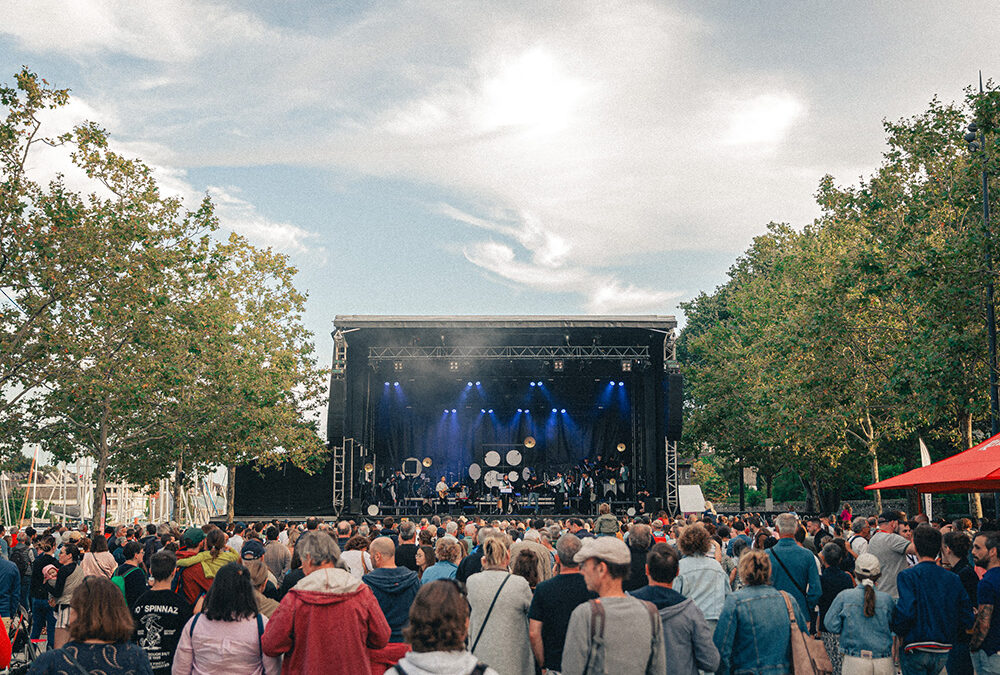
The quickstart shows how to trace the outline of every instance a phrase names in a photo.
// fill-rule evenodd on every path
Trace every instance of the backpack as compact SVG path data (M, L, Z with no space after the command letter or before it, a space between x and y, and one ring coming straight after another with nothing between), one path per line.
M22 578L31 576L31 565L28 559L27 551L26 547L14 547L10 553L9 560L16 565Z
M604 656L605 645L604 634L606 615L599 597L598 599L588 601L591 611L590 634L590 642L585 665L583 671L584 675L606 675ZM651 636L650 651L647 661L647 670L658 642L662 642L662 624L659 612L651 602L641 601L649 614L651 626ZM598 621L600 625L598 630Z
M127 597L125 591L125 578L133 572L138 571L139 567L134 567L121 576L116 572L111 578L112 583L116 585L122 593L123 597Z

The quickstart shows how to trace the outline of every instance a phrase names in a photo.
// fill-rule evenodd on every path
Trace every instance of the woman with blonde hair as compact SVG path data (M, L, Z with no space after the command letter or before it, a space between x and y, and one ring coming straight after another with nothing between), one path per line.
M436 562L425 569L421 577L422 584L435 580L442 579L455 579L459 563L462 556L462 547L454 537L446 536L437 541L434 551Z
M228 564L239 561L239 555L227 547L228 539L224 531L217 527L208 532L204 541L205 550L186 558L178 559L177 564L178 568L185 568L201 562L205 578L210 579L214 578L219 569Z
M788 608L791 607L800 630L806 630L806 622L798 603L771 585L771 564L769 555L763 550L744 551L736 568L744 587L726 597L714 634L714 641L721 658L718 673L725 675L732 673L791 673L791 634Z
M534 672L534 659L530 645L528 630L528 612L533 596L527 580L508 571L510 560L510 546L505 537L489 537L483 543L482 572L471 575L467 583L468 598L471 609L469 634L470 650L477 658L493 667L502 675L510 675Z

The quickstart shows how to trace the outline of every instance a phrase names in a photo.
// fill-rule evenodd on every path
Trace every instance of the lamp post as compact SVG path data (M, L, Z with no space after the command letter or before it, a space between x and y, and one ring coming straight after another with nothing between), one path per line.
M982 156L982 195L984 234L986 243L984 257L987 277L986 296L986 307L989 353L989 386L991 421L991 437L1000 432L1000 404L998 400L997 380L996 329L992 253L991 249L992 241L990 222L986 144L984 130L975 122L971 122L964 137L968 144L969 150L974 153L979 152ZM980 72L980 94L983 95L982 77Z

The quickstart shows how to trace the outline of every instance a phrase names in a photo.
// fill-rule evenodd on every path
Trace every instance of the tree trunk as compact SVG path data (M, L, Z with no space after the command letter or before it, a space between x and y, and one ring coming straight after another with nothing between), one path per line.
M231 525L234 521L234 503L235 489L236 465L228 466L228 478L226 495L227 503L227 523Z
M823 508L823 502L821 497L818 479L816 478L814 473L811 473L809 480L809 488L813 503L812 507L812 511L817 512L821 512Z
M96 470L93 476L94 484L92 516L93 531L103 533L103 528L106 524L105 498L106 477L109 460L109 454L107 420L110 414L110 406L105 402L101 421L97 462Z
M959 424L964 450L973 447L972 432L972 413L964 412L959 417ZM970 512L975 518L982 519L983 513L981 497L980 493L976 492L969 495L969 504Z
M183 480L181 480L181 476L183 469L183 457L177 459L175 475L173 483L174 515L173 519L178 523L182 523L183 509L183 502L182 498L183 492Z

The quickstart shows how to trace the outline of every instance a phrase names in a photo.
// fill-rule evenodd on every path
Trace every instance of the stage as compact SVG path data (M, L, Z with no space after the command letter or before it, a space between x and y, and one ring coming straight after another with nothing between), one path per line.
M264 513L292 517L315 514L424 515L431 513L491 513L502 498L517 514L595 513L597 502L610 501L619 513L641 505L670 507L671 459L680 432L681 382L673 352L675 318L667 316L501 317L433 317L337 316L334 322L334 355L327 429L330 460L321 472L310 477L294 467L262 473L246 466L237 469L236 516Z

